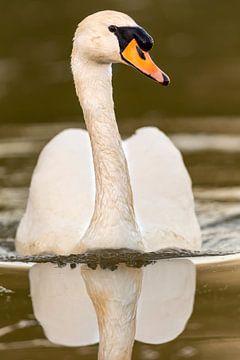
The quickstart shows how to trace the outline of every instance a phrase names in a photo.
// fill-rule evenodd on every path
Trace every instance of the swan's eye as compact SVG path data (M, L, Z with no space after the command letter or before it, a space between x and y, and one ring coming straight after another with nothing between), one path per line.
M117 30L117 26L113 25L110 25L108 28L110 32L111 32L115 33Z

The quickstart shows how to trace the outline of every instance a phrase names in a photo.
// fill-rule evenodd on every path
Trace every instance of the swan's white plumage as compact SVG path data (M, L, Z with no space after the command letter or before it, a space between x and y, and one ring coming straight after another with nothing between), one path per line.
M19 253L28 255L45 253L66 254L83 251L96 247L127 247L137 250L156 250L166 246L174 246L196 248L200 247L200 232L195 215L191 183L180 154L167 137L157 129L143 128L125 142L123 148L115 117L111 82L112 78L111 63L123 63L117 37L109 29L110 25L129 27L139 26L131 18L124 14L112 11L104 11L89 16L80 23L75 34L71 62L76 90L82 108L87 129L90 135L91 145L86 131L75 129L65 131L56 136L42 151L32 179L27 207L17 232L16 246ZM135 315L141 283L141 270L136 271L120 266L114 274L100 269L83 273L86 286L98 317L100 336L99 360L111 360L130 359L135 329ZM59 298L59 305L64 303L60 288L56 286L51 287L54 279L63 282L69 296L67 300L70 304L75 289L71 284L70 272L66 271L66 284L57 271L52 278L51 271L41 272L40 267L33 269L31 280L35 277L40 280L32 288L32 295L36 297L35 309L38 317L45 321L44 302L51 312L51 300L47 294L52 292L54 297ZM73 334L74 340L64 338L64 334L59 331L59 336L67 343L91 343L97 338L89 333L82 337L83 324L80 319L86 319L79 308L79 316L73 328L80 334ZM80 279L80 291L73 303L77 310L78 303L90 308ZM142 309L139 322L147 309L149 302L143 288ZM51 320L61 314L61 306L53 308ZM54 340L54 323L50 321L48 331L50 338ZM144 338L152 338L151 334L142 333ZM69 316L74 323L74 313L70 311ZM95 332L97 324L91 321ZM78 277L74 281L78 290ZM166 286L167 294L171 293L170 289ZM136 47L134 56L139 56ZM41 287L45 290L43 295ZM94 180L95 171L96 185Z
M16 244L18 252L26 254L48 253L61 254L69 254L82 237L84 232L89 224L94 207L95 188L93 164L89 137L86 131L78 129L68 129L55 136L45 147L41 153L36 167L33 174L26 211L21 221L17 234L17 239Z
M70 129L62 132L50 141L43 150L33 175L27 208L17 233L17 250L24 254L48 253L69 254L80 240L89 224L94 207L95 186L94 181L94 173L90 142L86 131L78 129ZM156 128L142 128L124 142L124 149L127 158L133 194L136 218L142 232L146 251L155 251L162 247L175 246L197 249L200 245L200 232L194 209L194 203L191 186L191 182L179 152L166 135Z
M199 248L201 244L200 228L196 218L193 198L191 181L182 159L180 152L166 135L157 128L149 127L139 129L133 136L125 141L124 146L128 163L131 182L133 193L136 218L143 235L144 244L146 251L156 251L163 247L177 246L182 248L195 249Z

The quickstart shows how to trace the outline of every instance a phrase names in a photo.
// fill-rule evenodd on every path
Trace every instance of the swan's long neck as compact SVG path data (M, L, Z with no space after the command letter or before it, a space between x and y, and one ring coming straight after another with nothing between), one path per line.
M139 248L139 232L136 224L133 205L132 192L130 182L128 169L115 117L113 100L112 95L112 76L111 65L107 64L100 64L93 62L82 61L73 57L72 64L76 89L82 108L87 128L91 141L96 183L95 209L91 221L90 225L85 235L84 240L89 239L88 247L116 247L114 248L126 247Z
M75 56L73 50L72 66L77 93L82 107L87 128L90 136L95 173L96 186L95 209L89 226L81 242L80 250L104 247L117 248L126 247L136 249L142 249L141 237L135 219L131 187L126 159L122 147L121 140L116 122L112 94L112 74L110 65L100 64L82 60ZM123 267L113 272L99 269L83 272L83 277L97 314L100 334L99 360L130 360L135 332L135 321L136 309L141 283L141 270L134 270Z

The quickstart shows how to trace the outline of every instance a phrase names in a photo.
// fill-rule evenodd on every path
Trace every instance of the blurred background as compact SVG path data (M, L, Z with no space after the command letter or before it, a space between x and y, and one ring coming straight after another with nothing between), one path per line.
M112 9L125 12L131 16L153 36L156 41L151 56L170 77L172 81L171 87L163 88L126 66L114 65L114 95L119 126L123 136L130 136L137 127L149 125L157 126L171 135L176 144L182 151L195 185L204 186L217 186L238 185L240 181L240 154L240 107L239 103L240 63L240 26L239 21L240 3L236 0L227 1L223 0L202 1L184 0L104 0L100 1L60 0L0 0L0 141L0 184L28 185L32 169L39 151L48 140L63 128L71 126L82 126L82 115L74 89L70 67L70 58L73 35L77 25L86 15L104 9Z
M49 1L39 0L0 0L1 27L0 36L1 45L0 60L0 92L1 122L55 122L77 119L80 113L78 103L74 93L69 62L73 35L77 25L88 14L105 9L112 9L125 12L131 16L155 38L155 45L152 52L155 59L170 76L172 80L171 88L163 89L124 66L115 66L114 72L115 86L115 99L120 120L125 122L129 117L144 118L151 116L161 117L226 116L231 117L239 115L240 50L240 26L239 22L240 4L237 0L227 1L223 0L203 1L183 0L131 0L127 1L113 0L91 1L69 0L53 0Z

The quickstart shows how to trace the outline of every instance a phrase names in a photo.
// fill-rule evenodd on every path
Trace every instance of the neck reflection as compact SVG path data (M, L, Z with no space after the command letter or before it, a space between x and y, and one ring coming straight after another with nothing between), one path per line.
M135 339L144 343L153 344L162 344L174 339L182 333L191 315L193 309L196 283L196 273L195 266L190 260L182 259L173 260L161 260L141 270L137 269L129 269L122 265L114 271L98 269L89 271L93 276L83 276L88 268L79 265L73 269L69 267L58 268L53 264L37 264L32 267L29 274L32 302L35 316L43 328L46 336L53 343L66 346L85 346L98 343L99 339L98 324L101 320L98 312L98 322L93 304L89 296L93 299L94 294L88 293L90 285L93 292L92 284L95 276L97 287L95 297L104 292L111 307L117 299L117 308L121 314L129 301L132 314L131 320L135 322L135 313L138 300L136 320L136 330ZM112 311L105 310L111 315L109 322L109 328L116 326L119 330L117 314L115 319ZM141 283L141 275L143 271L142 285L139 300L138 299ZM132 345L134 338L134 332L131 332L133 339L127 339ZM110 284L111 291L108 292L107 284ZM121 288L117 285L122 278ZM128 291L134 287L135 291ZM101 300L97 305L101 307ZM106 281L102 281L105 277L106 273ZM125 275L129 272L130 276ZM115 324L111 319L114 318Z

